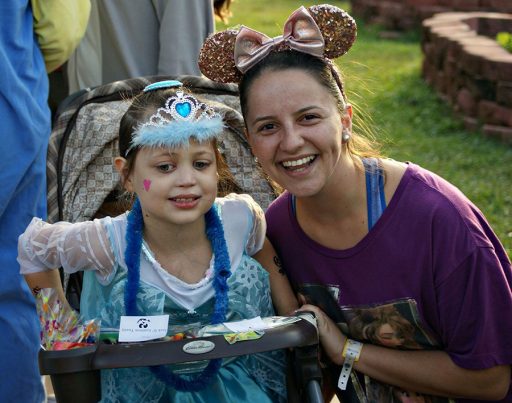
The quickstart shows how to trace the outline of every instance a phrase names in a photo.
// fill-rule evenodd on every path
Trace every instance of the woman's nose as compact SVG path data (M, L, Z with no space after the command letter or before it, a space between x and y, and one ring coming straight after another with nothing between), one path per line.
M300 131L293 127L294 126L288 125L290 126L283 126L282 131L282 135L280 145L281 150L292 153L298 149L304 144L304 140L302 136Z

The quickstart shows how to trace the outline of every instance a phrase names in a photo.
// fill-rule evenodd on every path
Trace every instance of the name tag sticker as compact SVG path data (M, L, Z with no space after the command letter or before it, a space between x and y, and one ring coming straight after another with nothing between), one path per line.
M236 333L243 332L247 332L253 330L260 330L268 328L263 321L260 316L253 318L235 322L225 322L224 325L232 332Z
M138 342L158 339L166 336L168 329L169 315L156 315L154 316L121 316L119 335L119 342Z

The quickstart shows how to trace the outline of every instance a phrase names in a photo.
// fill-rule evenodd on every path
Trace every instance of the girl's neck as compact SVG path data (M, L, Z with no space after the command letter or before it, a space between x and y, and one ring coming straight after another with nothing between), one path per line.
M194 222L186 224L181 224L163 223L159 221L156 222L150 219L144 218L144 233L143 237L146 242L155 253L158 250L170 253L174 250L179 250L181 251L195 248L201 240L207 240L205 232L205 222L204 216Z
M210 265L210 261L212 256L212 248L205 231L205 222L204 218L193 223L184 225L163 226L161 225L155 228L150 225L144 228L144 239L149 248L162 268L172 275L189 284L194 284L200 281L204 276Z

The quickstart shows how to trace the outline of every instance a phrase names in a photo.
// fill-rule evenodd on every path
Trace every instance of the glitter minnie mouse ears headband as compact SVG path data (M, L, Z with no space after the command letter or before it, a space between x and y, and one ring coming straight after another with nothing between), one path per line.
M162 147L173 148L186 147L191 139L201 142L205 142L217 137L222 133L224 126L222 117L212 108L181 89L182 83L175 80L168 80L154 83L147 86L143 91L145 93L168 88L178 87L176 94L167 98L164 107L160 107L147 121L141 124L135 129L133 137L125 156L133 149L139 147Z
M357 30L355 20L343 10L337 7L325 4L312 6L308 8L301 7L290 16L284 26L283 35L273 38L243 26L238 30L231 29L219 32L209 37L205 42L201 50L199 58L199 66L202 73L214 81L225 83L239 83L243 74L266 57L270 52L291 49L318 57L333 59L343 55L349 50L356 38Z

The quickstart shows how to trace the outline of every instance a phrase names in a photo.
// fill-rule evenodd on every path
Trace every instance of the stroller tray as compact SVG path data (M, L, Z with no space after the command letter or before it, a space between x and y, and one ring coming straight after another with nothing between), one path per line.
M41 375L50 375L56 398L58 403L75 402L97 402L101 397L100 369L139 367L172 364L237 356L287 348L312 349L312 353L301 355L316 359L318 343L317 327L306 318L293 323L265 330L265 334L261 338L229 344L222 335L172 341L151 341L131 343L105 344L100 342L96 345L70 350L53 351L41 350L39 356L39 366ZM200 348L193 347L201 344L206 347L202 353ZM196 342L191 348L186 348Z

